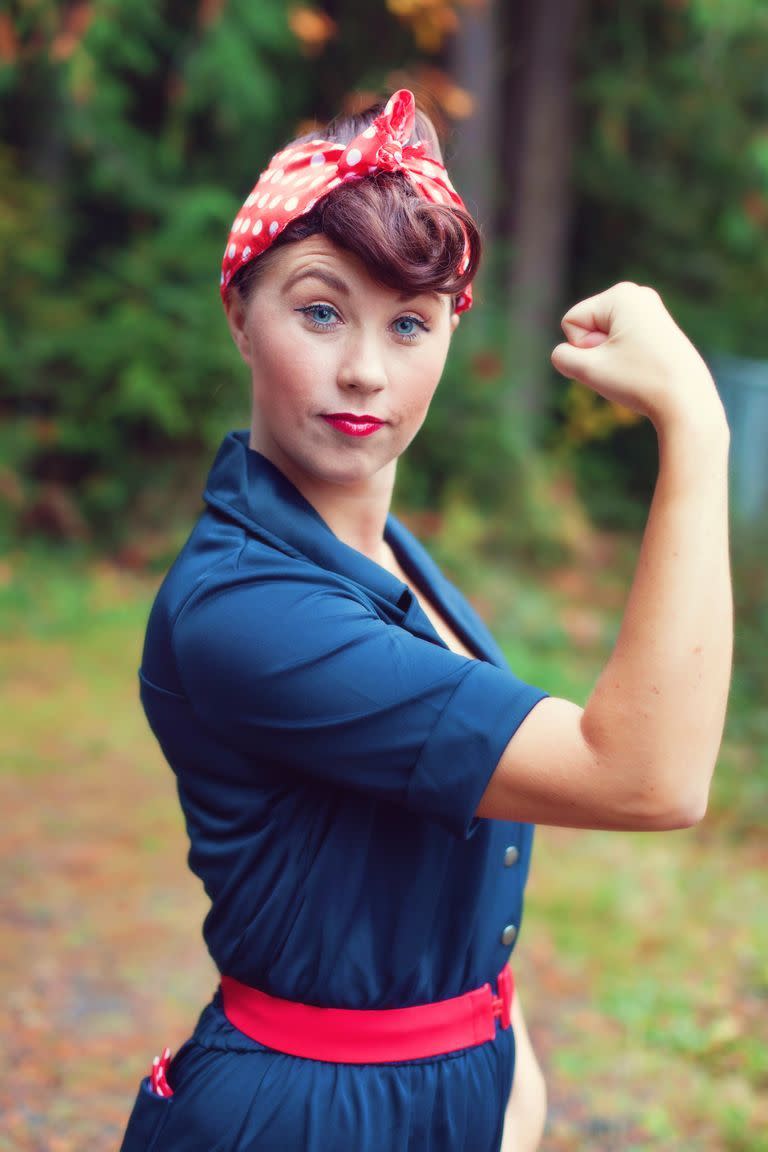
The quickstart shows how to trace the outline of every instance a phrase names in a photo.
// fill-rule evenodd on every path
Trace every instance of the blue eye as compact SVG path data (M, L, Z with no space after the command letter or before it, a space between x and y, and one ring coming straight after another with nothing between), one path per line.
M325 304L316 304L296 309L296 311L306 315L312 325L317 329L332 328L339 319L339 315L332 306Z
M418 333L417 329L428 332L430 328L422 321L414 316L401 316L394 323L394 329L397 335L407 340L417 339Z

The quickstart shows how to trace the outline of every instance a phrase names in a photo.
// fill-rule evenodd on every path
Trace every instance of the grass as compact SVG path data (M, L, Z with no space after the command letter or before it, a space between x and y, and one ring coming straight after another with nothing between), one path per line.
M2 847L8 948L1 964L11 995L11 1027L0 1061L0 1110L5 1118L0 1150L115 1148L136 1080L158 1047L183 1041L216 979L198 935L206 901L185 867L186 844L172 779L145 725L137 700L136 677L145 620L157 579L84 556L38 553L12 556L0 566L0 677L4 685L4 722L0 730L0 793L7 824ZM545 1151L672 1148L724 1152L768 1150L768 921L765 914L766 749L750 735L764 730L765 716L736 702L723 750L709 815L695 830L664 834L614 834L540 828L516 970L530 1027L546 1071L551 1098ZM533 574L492 563L467 565L472 549L437 539L434 546L494 625L516 670L531 681L583 703L611 646L635 548L632 541L603 542L610 560Z

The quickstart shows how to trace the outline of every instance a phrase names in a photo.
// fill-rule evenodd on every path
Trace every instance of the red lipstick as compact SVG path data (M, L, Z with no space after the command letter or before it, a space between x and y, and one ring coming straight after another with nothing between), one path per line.
M335 429L349 436L360 437L370 435L383 426L385 422L375 417L368 415L359 415L348 413L335 413L333 414L324 414L322 418Z

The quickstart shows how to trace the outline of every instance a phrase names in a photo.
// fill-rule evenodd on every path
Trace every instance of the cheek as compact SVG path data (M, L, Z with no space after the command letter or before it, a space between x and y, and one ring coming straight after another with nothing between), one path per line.
M404 383L404 402L409 412L425 414L438 387L445 361L445 351L432 351L411 362Z
M252 343L252 374L255 397L260 400L267 400L276 407L288 406L293 401L308 397L311 391L313 379L317 378L318 364L317 352L307 347L301 339L289 331L281 330L267 335L257 334Z

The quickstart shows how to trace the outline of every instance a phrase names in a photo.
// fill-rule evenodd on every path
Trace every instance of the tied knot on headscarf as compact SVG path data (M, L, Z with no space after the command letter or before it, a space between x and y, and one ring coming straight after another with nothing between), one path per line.
M427 149L424 143L412 146L407 143L413 134L415 123L415 102L412 92L404 89L395 93L387 103L383 112L374 120L372 124L350 142L337 163L339 175L346 180L352 176L359 177L377 171L395 171L401 169L409 160L427 158Z

